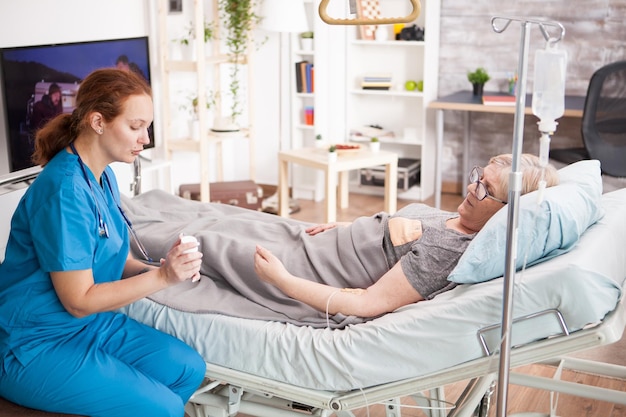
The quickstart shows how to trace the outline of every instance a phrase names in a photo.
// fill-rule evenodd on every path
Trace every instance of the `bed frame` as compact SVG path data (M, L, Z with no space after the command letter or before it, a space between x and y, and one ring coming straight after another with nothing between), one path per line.
M386 417L401 417L400 397L412 397L429 417L461 417L477 415L483 417L487 415L493 386L497 382L498 354L488 356L428 375L349 392L316 391L302 388L211 364L207 364L206 382L190 399L186 411L192 417L219 417L232 416L241 413L262 417L278 416L285 417L301 417L303 412L313 416L328 416L334 413L340 417L353 415L353 410L379 403L385 403ZM615 365L593 361L564 357L568 354L616 342L621 339L626 322L626 303L623 298L615 309L599 325L568 335L557 336L523 346L514 347L511 356L511 367L540 363L558 366L553 379L511 372L510 383L561 393L626 405L626 392L559 380L564 369L597 374L609 377L626 379L626 366ZM454 405L446 402L443 387L449 384L469 380L463 393ZM552 395L551 417L555 417L557 397Z

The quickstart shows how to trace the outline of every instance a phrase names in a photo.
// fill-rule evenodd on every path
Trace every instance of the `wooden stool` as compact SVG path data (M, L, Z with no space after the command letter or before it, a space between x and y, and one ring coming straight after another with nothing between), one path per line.
M23 407L8 401L0 397L0 417L73 417L80 417L80 416L58 413L51 413L32 409Z

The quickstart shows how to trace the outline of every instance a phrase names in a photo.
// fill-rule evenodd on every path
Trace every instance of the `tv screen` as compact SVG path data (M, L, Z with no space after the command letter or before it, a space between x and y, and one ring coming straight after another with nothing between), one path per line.
M0 49L0 64L2 68L5 117L7 130L9 169L13 172L33 166L31 156L34 149L34 134L48 120L61 112L70 113L74 110L76 93L82 80L92 71L100 68L122 66L142 74L150 84L149 46L147 37L131 38L73 43L6 48ZM150 143L147 147L154 147L154 130L150 126Z

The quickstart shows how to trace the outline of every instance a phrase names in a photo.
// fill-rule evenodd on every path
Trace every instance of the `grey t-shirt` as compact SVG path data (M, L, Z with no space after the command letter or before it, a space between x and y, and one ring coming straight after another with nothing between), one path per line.
M412 204L407 206L388 218L384 233L383 248L390 268L399 261L403 271L412 286L426 299L430 299L440 293L454 288L455 284L446 279L454 268L475 234L464 234L446 227L446 220L459 216L455 213L446 212L421 204Z

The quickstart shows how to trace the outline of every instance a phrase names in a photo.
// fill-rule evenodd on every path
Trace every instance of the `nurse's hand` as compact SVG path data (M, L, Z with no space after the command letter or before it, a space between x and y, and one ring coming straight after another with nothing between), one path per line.
M166 258L160 260L162 276L170 285L191 279L195 281L200 278L200 270L203 254L199 251L193 249L197 249L198 243L196 242L181 243L181 236L167 253Z

